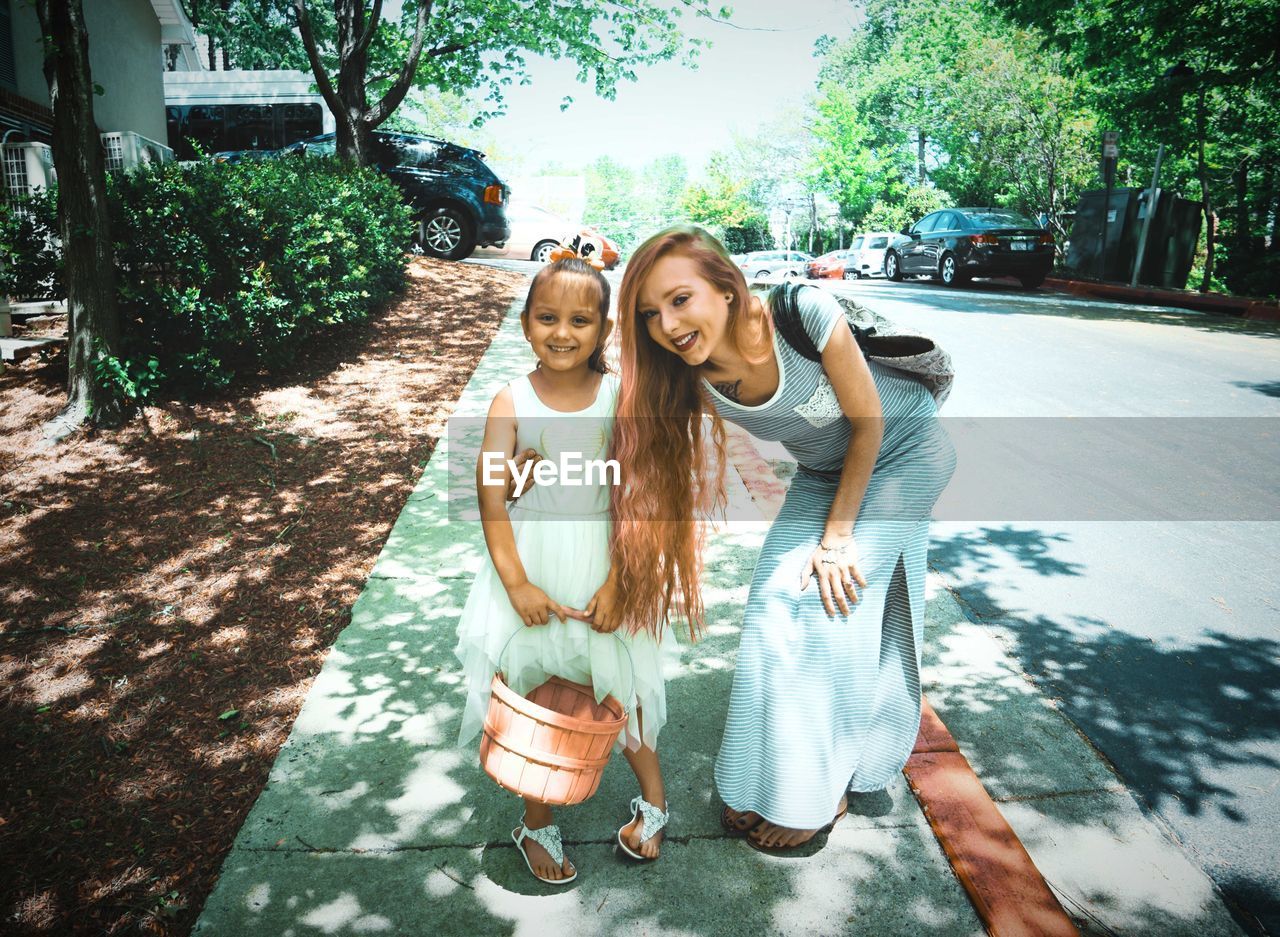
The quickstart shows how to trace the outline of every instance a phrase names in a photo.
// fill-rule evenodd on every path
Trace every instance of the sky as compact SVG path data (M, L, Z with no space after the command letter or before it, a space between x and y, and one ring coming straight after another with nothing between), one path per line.
M853 0L743 0L733 5L732 27L684 15L687 33L714 43L700 52L696 71L675 60L637 69L637 81L618 84L616 101L599 99L590 85L576 82L576 66L570 62L530 58L531 85L506 89L507 113L486 123L484 130L503 144L493 149L500 162L502 150L519 154L524 172L542 162L581 166L606 154L636 168L659 156L674 152L683 154L693 174L700 171L711 152L728 144L734 130L751 133L761 124L798 106L813 89L819 66L813 55L814 40L825 33L841 38L851 33L859 5ZM575 99L565 112L559 108L565 94Z

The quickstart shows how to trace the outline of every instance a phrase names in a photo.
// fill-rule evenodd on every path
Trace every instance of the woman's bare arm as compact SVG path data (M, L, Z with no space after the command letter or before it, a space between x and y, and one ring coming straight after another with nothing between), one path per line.
M859 568L853 536L853 528L877 458L883 434L883 421L880 400L869 368L851 332L838 323L822 353L822 366L851 425L851 435L836 493L828 514L821 543L802 571L802 592L811 578L816 578L824 606L830 616L838 610L847 617L850 603L858 602L855 583L865 588L866 582Z

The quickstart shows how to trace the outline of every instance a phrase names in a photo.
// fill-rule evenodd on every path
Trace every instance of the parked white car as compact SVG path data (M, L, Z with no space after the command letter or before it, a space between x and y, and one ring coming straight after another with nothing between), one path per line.
M884 277L884 260L886 251L890 246L909 239L897 233L880 231L863 234L858 236L862 241L856 261L852 266L858 278L865 277Z
M799 251L775 250L777 251L757 251L749 253L739 262L739 266L747 279L781 279L787 277L805 277L806 265L814 259L810 254Z
M539 206L517 200L513 196L505 212L512 232L503 247L494 246L477 249L473 256L519 260L532 260L546 264L551 252L568 236L582 230L583 226Z

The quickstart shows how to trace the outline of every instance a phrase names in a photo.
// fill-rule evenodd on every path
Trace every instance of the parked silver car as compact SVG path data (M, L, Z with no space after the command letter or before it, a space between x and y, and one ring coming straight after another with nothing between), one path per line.
M747 279L781 279L787 277L805 277L807 264L814 259L809 253L792 250L777 250L773 251L757 251L749 253L738 263Z

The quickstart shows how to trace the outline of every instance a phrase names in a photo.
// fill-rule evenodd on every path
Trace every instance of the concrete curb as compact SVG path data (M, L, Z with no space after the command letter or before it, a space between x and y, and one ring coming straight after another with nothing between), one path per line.
M1273 301L1186 290L1161 289L1141 286L1133 287L1124 284L1051 277L1044 281L1044 286L1068 293L1122 302L1165 306L1239 317L1254 321L1280 321L1280 305Z

